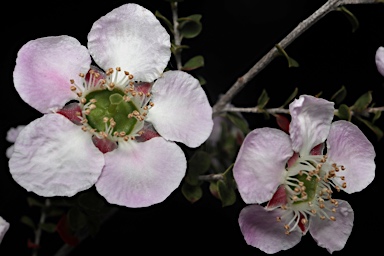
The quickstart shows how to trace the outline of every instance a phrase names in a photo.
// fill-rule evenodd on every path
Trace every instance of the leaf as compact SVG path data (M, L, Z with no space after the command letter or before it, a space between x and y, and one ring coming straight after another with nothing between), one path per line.
M105 205L105 202L103 197L95 191L94 190L90 190L81 194L78 198L78 204L82 209L86 211L97 212L101 212Z
M44 203L40 201L39 200L32 197L27 197L27 202L30 207L35 206L42 207L40 208L44 207Z
M186 71L190 71L204 66L204 60L203 56L199 55L190 59L186 62L182 68L182 70Z
M288 63L288 67L299 67L299 63L288 55L286 52L280 45L276 44L275 46L280 54L284 56L285 56L286 60L287 58Z
M201 86L206 84L207 82L204 77L203 77L199 75L198 74L197 79L198 79Z
M260 109L264 109L264 108L268 102L270 98L269 97L265 89L264 88L261 94L258 99L258 102L257 107Z
M175 55L180 52L184 49L189 49L190 47L186 45L179 45L171 44L171 50L174 55Z
M40 223L39 226L41 229L49 233L53 233L56 232L56 224L50 223Z
M357 116L356 117L357 119L362 122L370 129L374 132L379 142L383 136L383 131L378 127L372 123L364 119Z
M187 200L192 203L194 203L199 200L202 196L203 193L201 187L199 186L194 186L184 182L181 189L182 193Z
M352 107L352 110L359 113L362 112L367 109L372 100L372 91L368 91L368 92L359 97Z
M378 120L381 116L382 111L381 113L381 111L375 111L374 114L374 118L373 116L372 123L373 123Z
M291 102L296 96L298 92L298 89L297 86L293 92L284 103L280 108L283 108L290 103L291 103Z
M235 203L236 201L236 194L233 188L232 188L226 183L222 180L218 180L217 183L218 192L220 199L222 203L222 207L229 206Z
M249 129L247 121L241 116L235 113L229 112L227 112L225 116L237 127L245 134L247 134L249 131Z
M72 207L68 212L68 222L71 229L75 231L79 230L84 227L87 223L87 219L85 214L80 210L76 207Z
M164 22L167 26L169 30L173 33L174 33L173 26L171 22L164 16L158 11L156 11L155 14L156 17L164 21Z
M218 199L220 199L220 198L218 190L217 182L216 181L212 181L211 183L210 181L209 189L212 195Z
M355 32L359 27L359 22L355 15L351 12L345 7L343 6L341 6L336 9L336 10L342 12L351 24L352 26L352 32Z
M34 230L36 230L36 226L32 219L29 217L25 215L23 216L22 216L20 221L26 225L30 227Z
M181 18L178 19L179 25L179 30L181 35L186 38L193 38L199 35L202 30L202 25L200 21L202 15L199 14L195 14L190 16Z
M351 121L351 112L349 107L345 104L341 104L339 107L338 111L334 114L338 117L343 120Z
M344 85L333 95L332 96L330 100L335 102L337 104L341 104L341 103L345 98L347 93L346 90L345 86Z
M198 176L208 171L211 163L211 159L210 155L206 152L201 150L197 150L191 158L189 159L187 169L187 173L185 177L185 181L190 185L195 186L200 185L201 181L198 180Z

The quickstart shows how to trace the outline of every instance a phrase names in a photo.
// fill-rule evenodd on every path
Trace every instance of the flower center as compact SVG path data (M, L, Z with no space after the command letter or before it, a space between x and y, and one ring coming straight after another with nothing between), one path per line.
M124 76L120 77L121 68L116 68L116 70L110 69L104 74L93 69L91 69L87 75L79 74L82 79L82 86L75 84L74 80L71 80L72 85L71 90L77 94L79 105L82 111L78 114L81 121L83 130L88 131L99 138L105 138L113 141L117 141L133 139L141 134L140 130L144 127L144 121L150 108L154 105L150 100L151 96L150 92L145 92L149 88L144 88L133 81L133 75L124 70Z
M339 166L335 163L330 163L327 159L327 155L307 155L309 156L299 157L295 163L287 169L285 184L285 189L287 197L287 204L281 207L294 213L294 217L287 222L284 226L288 235L292 230L298 226L304 231L307 223L310 216L318 216L323 220L327 219L333 221L337 220L332 214L337 211L338 202L332 198L333 188L340 192L340 187L334 183L335 179L341 179L342 188L346 188L345 177L338 174L345 170L344 166ZM278 220L284 219L282 215ZM330 202L331 204L325 203Z

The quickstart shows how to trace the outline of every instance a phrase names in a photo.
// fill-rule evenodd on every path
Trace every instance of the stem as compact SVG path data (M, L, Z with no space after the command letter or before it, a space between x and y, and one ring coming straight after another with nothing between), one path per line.
M177 48L181 45L181 36L178 28L179 24L178 19L178 2L172 2L171 5L172 13L173 27L174 43L176 47L176 49L174 53L175 59L176 60L177 70L181 70L182 68L181 54L181 50Z
M383 1L377 0L328 0L327 2L306 19L300 23L284 38L277 44L284 49L303 33L305 31L313 25L323 17L330 12L336 10L339 6L343 5L352 4L365 4L378 3ZM242 76L237 79L237 80L223 96L219 98L215 105L213 107L213 114L216 114L220 112L224 111L225 106L230 103L233 98L238 92L242 90L245 85L252 79L272 61L278 55L278 51L276 47L274 47L263 57L247 72Z
M42 230L40 226L41 223L42 225L45 221L46 217L45 209L50 206L50 201L49 199L45 199L45 208L44 206L41 210L41 214L38 227L37 228L35 231L35 238L34 243L36 246L40 245ZM38 247L34 248L32 256L37 256L38 254Z
M219 174L215 174L203 175L198 176L198 180L205 181L215 181L222 180L224 179L223 174L223 173Z

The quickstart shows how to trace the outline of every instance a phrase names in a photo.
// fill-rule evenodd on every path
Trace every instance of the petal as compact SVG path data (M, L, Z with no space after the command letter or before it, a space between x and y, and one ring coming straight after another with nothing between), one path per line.
M9 129L6 136L6 140L9 142L14 143L16 141L17 137L20 132L25 126L26 125L20 125L15 128L13 128L13 127Z
M379 47L376 52L375 57L375 62L378 70L380 74L384 76L384 47Z
M338 173L338 175L345 176L345 181L341 182L346 182L347 186L344 190L348 193L351 193L360 191L369 185L373 180L375 176L375 164L374 159L376 155L373 145L371 143L359 128L351 122L341 120L333 123L327 140L328 159L336 163L345 167L344 171ZM339 179L333 179L334 183L341 185Z
M70 90L70 80L73 79L78 85L82 84L81 79L78 74L87 72L90 66L91 60L86 47L82 46L76 39L68 36L57 36L55 37L47 37L34 40L28 42L19 50L13 75L15 87L22 99L27 103L42 113L46 113L57 110L70 100L77 96Z
M183 152L177 144L167 141L160 137L157 137L142 143L131 141L124 143L120 143L117 149L111 152L105 154L106 164L96 186L97 191L110 203L130 207L144 207L159 203L165 200L179 185L185 174L186 168L186 159Z
M156 81L152 88L154 107L149 110L147 120L152 123L155 128L161 136L168 140L181 142L190 147L198 147L208 138L211 133L213 127L212 110L207 97L198 80L185 72L179 71L169 71Z
M6 150L6 156L7 158L11 158L12 155L14 150L14 145L9 146Z
M0 243L1 243L4 237L10 226L10 224L0 216Z
M326 100L308 95L301 95L299 99L294 100L289 107L290 113L292 117L289 129L292 142L292 147L295 152L298 152L302 155L308 155L312 148L325 141L328 135L330 126L334 115L334 103Z
M240 194L245 203L262 203L271 199L277 188L282 182L285 166L288 160L293 154L291 147L289 136L284 132L280 130L271 128L260 128L252 131L246 136L237 156L233 169L233 173Z
M128 71L134 75L136 81L152 82L162 74L169 61L171 55L170 46L170 36L154 15L148 10L136 4L125 4L113 10L106 15L102 17L94 23L88 36L88 47L91 54L97 64L105 70L110 68L121 67L122 70Z
M353 227L354 215L353 209L351 207L348 202L342 200L338 200L338 205L337 210L333 215L336 219L335 221L327 220L329 219L322 220L317 216L311 218L311 224L309 229L310 233L319 246L323 247L327 249L329 253L343 249L351 233ZM327 208L333 208L333 205L328 201L325 202Z
M31 191L41 196L49 197L52 196L72 196L78 192L89 188L96 182L104 165L104 158L102 153L94 146L91 138L91 134L85 132L79 127L60 114L47 114L42 117L32 122L21 131L15 143L14 151L9 162L10 172L15 180L28 191Z
M241 231L247 244L258 248L264 252L270 254L276 253L282 250L290 249L300 242L302 236L298 229L293 230L289 235L285 235L284 222L278 222L276 219L286 213L286 212L280 209L276 209L272 211L266 211L261 205L250 205L242 209L239 216L239 223ZM293 218L293 213L289 216L285 216Z

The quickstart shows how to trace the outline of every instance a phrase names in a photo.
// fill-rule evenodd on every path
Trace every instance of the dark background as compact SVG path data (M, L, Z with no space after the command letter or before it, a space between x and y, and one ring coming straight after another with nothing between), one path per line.
M247 107L255 106L262 90L266 89L271 99L267 107L279 107L297 86L300 94L317 94L322 91L322 97L329 99L343 84L348 89L345 103L350 105L362 94L370 90L377 106L384 106L384 77L378 73L374 61L375 52L379 46L384 46L384 4L370 5L348 6L361 23L359 29L352 34L351 25L341 12L332 12L313 26L289 46L286 51L301 64L299 68L288 68L286 60L282 57L274 60L239 93L233 102L236 106ZM2 111L0 141L2 155L0 170L0 215L12 224L0 247L0 255L32 255L26 246L28 238L34 239L31 229L19 222L22 215L36 216L36 209L27 206L26 197L31 195L13 181L9 173L5 150L10 144L4 139L9 128L28 123L42 115L22 101L13 87L12 74L17 52L21 46L30 40L41 37L66 34L76 38L85 46L87 42L87 35L94 21L127 1L31 1L24 3L9 0L3 12L10 15L1 15L1 107ZM245 206L240 197L235 205L223 208L220 202L206 191L202 199L194 204L189 203L178 188L164 203L142 209L122 208L102 226L99 233L81 243L70 255L124 255L142 253L218 253L232 252L238 255L263 255L261 251L246 244L239 229L237 221L239 212ZM326 2L318 0L254 0L220 1L186 0L179 4L179 17L202 13L203 29L201 35L193 39L186 39L182 42L192 47L182 53L184 61L195 55L204 55L206 66L191 73L203 76L207 81L204 87L213 106L220 93L224 93L230 86L300 22ZM376 148L376 178L366 189L353 195L339 194L351 204L356 214L352 233L344 249L333 255L348 255L358 250L370 254L382 250L383 217L380 205L383 197L383 141L377 141L375 134L362 125L358 125ZM302 254L327 255L326 249L318 247L308 232L297 246L278 255ZM40 256L53 255L63 245L57 233L51 234L43 233ZM169 2L158 0L135 1L153 12L158 11L171 18ZM247 114L251 128L266 126L277 127L274 119L266 120L259 114ZM376 125L384 129L384 122L380 118Z

